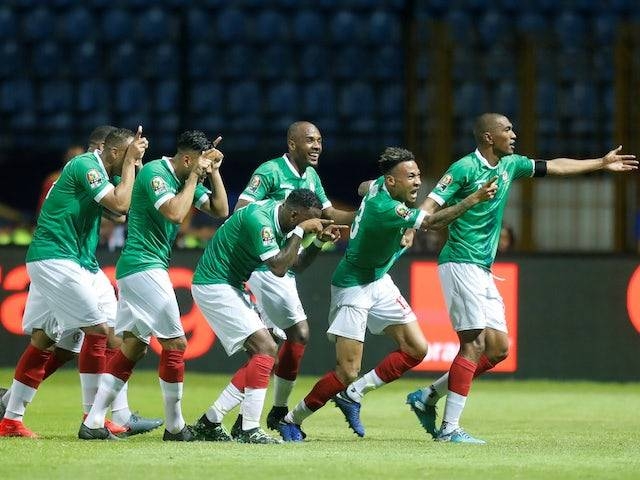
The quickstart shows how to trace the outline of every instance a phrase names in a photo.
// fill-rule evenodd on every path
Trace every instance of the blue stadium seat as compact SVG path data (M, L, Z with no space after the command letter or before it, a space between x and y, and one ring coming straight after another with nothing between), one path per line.
M218 64L221 69L222 76L229 79L244 79L253 73L254 57L253 51L246 46L238 44L240 45L234 45L224 49L223 59L222 62Z
M342 10L332 16L329 28L330 32L330 36L333 42L340 45L351 45L359 43L363 37L363 27L358 16L349 11Z
M379 112L382 116L391 117L402 117L405 109L405 97L403 85L397 84L393 85L384 86L379 94L377 103Z
M331 82L321 80L308 83L304 88L303 95L303 114L310 117L330 117L335 115L336 109L336 95L335 90Z
M158 112L162 117L166 114L174 114L178 113L181 106L181 91L179 82L176 80L166 79L164 80L160 80L155 86L154 112Z
M300 95L297 85L293 82L285 80L274 84L268 89L266 100L267 98L265 113L272 115L281 115L290 113L295 111Z
M22 73L24 66L24 62L23 53L18 43L11 41L7 41L0 44L0 78L17 76Z
M612 82L615 71L614 65L615 63L615 56L613 47L609 45L605 46L602 46L596 49L593 53L591 67L595 79L598 80L608 82Z
M29 112L33 113L36 111L34 89L32 82L24 78L12 78L1 83L0 100L0 110L4 113L16 114L20 112Z
M452 9L445 14L444 21L448 24L449 30L449 36L455 43L464 48L475 43L476 41L476 34L473 23L470 18L470 14L463 10Z
M81 81L78 85L77 90L76 108L83 116L91 113L108 109L111 104L112 96L108 85L105 80L97 79L89 79Z
M591 78L595 75L590 66L591 52L584 47L574 47L570 46L561 49L556 52L556 75L560 80L573 82L580 79Z
M618 18L611 14L605 12L592 16L592 28L589 29L592 33L592 37L599 47L606 47L614 44L616 37L618 25Z
M35 46L32 50L31 69L35 76L41 78L49 78L57 74L62 73L62 67L64 67L62 53L57 43L52 41L46 41Z
M219 53L207 43L198 43L191 48L188 54L188 69L189 77L193 79L204 79L211 78L218 74L221 69Z
M497 84L494 91L493 101L494 109L510 118L514 123L518 117L520 109L520 101L518 87L516 82L506 80Z
M402 39L402 24L398 16L383 10L375 10L372 14L368 21L368 39L372 44L381 46L386 45L395 45L400 46Z
M567 10L560 13L554 23L555 34L560 44L566 47L579 46L584 44L587 32L586 23L583 17L579 14L569 10Z
M204 132L209 138L214 138L226 131L227 131L228 125L226 120L218 110L210 110L198 115L190 118L189 128L198 129ZM227 147L226 139L223 135L223 140L221 146L224 151Z
M300 77L307 79L315 79L328 76L329 72L328 63L328 56L332 56L324 47L316 45L313 45L304 47L301 53L298 57L300 62L299 67Z
M94 20L88 9L81 7L77 7L61 14L58 24L58 32L57 39L70 44L91 39L94 37Z
M487 110L487 96L485 90L481 84L469 81L462 84L454 91L454 113L456 117L469 118L474 118Z
M127 10L116 8L114 9L107 9L102 16L101 29L101 34L100 39L108 43L118 43L123 41L123 39L129 39L133 33L133 23L131 15Z
M179 75L179 71L181 66L180 58L180 54L177 47L172 43L162 43L148 50L144 58L144 74L149 78L161 78L175 76Z
M572 117L571 126L571 130L578 134L586 134L595 132L595 122L597 115L599 99L597 96L597 91L593 84L585 82L575 82L565 93L564 102L560 102L566 116Z
M254 21L253 28L251 29L252 39L258 43L269 44L288 41L290 37L289 28L289 21L281 12L271 9L263 9L257 16Z
M258 73L261 78L268 79L277 79L283 77L290 78L295 76L296 70L296 66L294 61L294 57L289 47L281 43L268 46L262 52L259 57Z
M53 80L44 82L40 85L39 94L39 101L38 112L46 114L51 114L61 112L68 112L72 110L73 106L73 87L71 83L64 80Z
M538 118L551 117L557 116L558 98L557 84L553 81L547 80L543 81L537 82L536 87L536 92L535 96L536 100L536 114Z
M214 25L215 17L209 10L201 8L189 8L187 12L186 23L186 31L190 41L195 42L209 43L217 40L216 29L211 27Z
M110 50L109 61L108 63L110 76L117 78L125 78L139 75L140 71L142 67L141 62L142 58L138 58L138 51L134 43L128 41L115 46Z
M375 128L374 108L376 99L373 88L369 84L361 82L354 82L343 87L340 94L339 105L339 112L352 131L359 134L372 134Z
M226 43L234 43L246 41L248 27L246 18L242 10L235 8L226 8L217 15L217 24L216 29L220 40Z
M47 39L52 37L55 21L55 15L46 8L44 7L40 7L27 12L22 18L22 24L21 33L23 38L29 41L37 41Z
M241 81L230 86L227 101L227 111L235 115L258 116L261 110L262 96L259 83L251 81Z
M326 26L325 25L324 18L318 12L307 10L303 10L298 12L297 12L293 18L292 35L294 40L301 43L314 42L318 41L318 36L324 34Z
M366 51L356 46L346 46L330 58L335 61L331 70L337 79L352 80L359 78L367 79L371 73L369 59Z
M482 59L485 67L484 74L484 78L490 80L498 80L507 78L514 79L517 73L517 65L514 60L513 51L504 45L496 45L490 49Z
M371 60L372 67L371 70L371 75L376 79L390 81L399 81L403 78L404 70L404 62L403 64L404 53L403 49L399 46L388 45L381 48L374 53Z
M100 50L93 41L86 41L81 43L67 46L67 53L70 70L71 75L77 78L84 78L93 75L97 72L102 70L102 63L100 55Z
M12 9L7 6L2 6L0 9L0 41L4 42L16 38L17 30L16 26L19 19Z
M517 18L516 23L516 27L519 32L535 37L535 36L542 35L549 29L548 22L545 16L535 11L523 11Z
M459 49L455 49L453 53L452 64L452 74L453 78L457 83L472 78L476 77L479 71L479 59L477 54L469 49L465 48L461 48Z
M114 105L115 111L120 114L126 116L136 116L140 112L145 112L148 110L150 93L148 87L143 81L132 78L126 78L115 85Z
M155 6L150 8L143 9L140 13L140 18L136 18L136 37L138 41L145 45L150 45L157 42L173 40L176 36L176 27L171 17L160 7Z
M222 87L219 83L211 81L199 81L192 84L190 89L189 112L198 115L210 115L220 117L223 113L224 102L223 101L223 91Z
M500 42L509 43L513 36L513 29L511 24L511 20L499 12L491 10L481 16L477 24L479 40L483 46L492 47Z

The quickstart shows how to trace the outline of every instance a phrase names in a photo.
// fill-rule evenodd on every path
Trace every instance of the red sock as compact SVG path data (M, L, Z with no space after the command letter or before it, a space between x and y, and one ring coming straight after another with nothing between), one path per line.
M269 355L263 354L254 354L246 365L245 373L246 387L254 389L267 388L268 386L271 372L275 363L275 359Z
M107 365L111 359L120 351L121 351L119 347L117 348L110 348L108 346L105 350L105 356Z
M473 377L477 367L477 365L471 361L463 357L458 354L454 359L449 370L448 389L453 392L466 397L469 393Z
M14 378L18 381L32 388L37 389L44 378L44 367L51 354L49 350L41 350L31 344L29 344L25 350L17 363Z
M159 367L159 377L167 383L178 383L183 382L184 376L184 351L180 350L164 350L163 348L161 355Z
M291 381L295 380L298 374L300 363L305 351L306 345L301 343L285 341L280 348L278 356L278 365L274 374L279 377Z
M120 349L111 349L116 351L115 352L107 364L106 368L106 372L120 379L124 382L127 382L131 375L136 362L132 361L125 356Z
M382 381L389 383L397 379L409 370L420 363L423 359L417 359L400 350L396 350L385 357L375 368L375 372Z
M52 355L50 355L44 366L44 375L43 380L47 379L50 376L69 360L66 358L60 358L54 351Z
M78 368L80 373L95 374L104 373L106 364L105 354L107 339L107 335L93 334L85 334L85 336L79 356L78 361Z
M317 382L309 393L304 399L305 404L313 413L326 404L326 402L346 387L338 378L334 370L328 373Z
M246 363L239 369L238 369L232 378L230 383L232 383L239 391L244 392L246 385L246 370L248 363Z
M480 358L475 371L474 374L474 378L493 368L495 365L483 354Z

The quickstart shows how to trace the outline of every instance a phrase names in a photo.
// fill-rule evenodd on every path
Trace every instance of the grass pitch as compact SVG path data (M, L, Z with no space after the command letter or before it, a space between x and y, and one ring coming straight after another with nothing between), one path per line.
M76 438L80 422L80 390L77 375L73 370L62 370L44 383L27 412L26 424L40 435L41 439L0 439L0 479L76 478L113 479L150 477L156 479L203 478L238 479L376 479L546 479L638 479L640 473L640 384L501 381L481 380L475 383L462 422L467 431L489 442L485 446L440 444L429 440L404 401L406 394L429 380L415 379L401 380L368 395L363 406L362 419L367 429L366 438L358 438L348 429L340 412L330 403L304 423L308 438L305 443L264 446L196 442L183 444L161 442L162 429L120 442L84 442ZM194 422L229 380L229 376L187 373L183 403L186 421ZM129 394L130 405L146 416L162 416L161 396L155 372L139 371L132 377ZM293 396L295 402L305 395L316 379L305 376L299 380ZM0 369L0 385L8 385L13 372ZM230 427L236 417L233 411L224 422ZM270 391L265 409L271 407Z

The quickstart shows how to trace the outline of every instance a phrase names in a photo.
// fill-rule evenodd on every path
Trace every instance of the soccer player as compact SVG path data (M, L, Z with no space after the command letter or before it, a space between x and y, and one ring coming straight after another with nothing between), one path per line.
M135 134L128 129L116 129L106 137L104 151L87 153L76 157L66 164L60 177L47 196L38 219L32 242L27 252L26 265L31 282L23 319L23 330L31 335L31 341L17 364L8 404L0 426L0 436L36 437L22 422L26 407L32 400L45 374L45 366L52 354L49 348L58 340L62 332L80 329L85 333L84 346L79 355L79 367L84 398L83 403L92 404L95 391L90 386L96 385L105 365L105 352L108 330L105 311L101 308L99 294L95 287L99 269L95 254L103 206L116 214L125 214L129 208L136 164L140 163L148 144L140 126ZM122 181L115 187L109 180L118 174Z
M339 237L339 226L329 225L331 220L320 220L322 206L316 194L308 189L294 189L284 201L268 200L259 201L238 210L221 226L208 244L194 274L192 290L194 299L229 356L244 348L250 358L235 374L220 396L198 421L194 427L200 439L217 440L217 432L223 431L222 420L225 414L240 404L242 424L235 438L238 442L262 444L280 443L279 439L271 437L260 428L260 419L271 371L274 366L277 346L262 320L252 308L244 291L243 284L260 263L264 263L276 277L284 277L291 268L303 269L318 255L323 241L334 240ZM319 241L298 254L304 233L316 233Z
M478 203L492 198L496 191L495 178L488 179L458 204L431 215L421 208L413 208L421 182L419 169L411 152L402 148L388 147L377 162L382 174L370 187L360 206L352 226L347 249L332 278L328 336L335 341L337 362L336 369L320 379L309 393L279 424L279 431L284 441L301 441L304 437L299 424L356 379L360 369L366 328L373 334L386 334L396 342L399 348L385 357L375 369L364 377L368 389L377 388L398 378L405 372L422 361L427 351L427 343L411 308L387 273L405 249L400 242L404 232L407 228L436 229L442 228ZM343 392L346 403L351 407L350 412L357 415L359 404L353 401ZM359 436L364 436L364 431L359 421L349 423Z
M165 157L147 163L140 171L134 185L129 216L128 236L122 253L116 265L116 274L120 295L116 320L116 333L124 335L120 349L108 363L91 410L81 426L78 435L82 439L110 439L111 435L104 426L107 408L129 379L136 364L145 354L152 334L157 338L162 347L159 369L159 375L165 410L165 429L163 441L191 441L195 437L183 419L181 405L184 370L184 353L187 343L182 325L176 296L168 274L171 249L181 224L193 205L217 218L228 215L228 204L226 192L219 170L224 155L216 148L220 137L212 144L201 131L187 131L178 136L177 153L171 158ZM200 181L208 176L213 192L205 188Z
M128 436L147 432L161 426L163 421L159 419L145 418L131 411L128 404L127 384L113 401L112 408L113 421L107 420L104 425L113 433L122 436ZM112 284L102 270L98 269L95 275L93 285L98 295L100 309L105 312L109 331L107 339L107 347L105 351L106 361L110 359L120 347L121 339L114 334L115 318L117 301ZM73 329L62 333L54 346L50 347L52 354L44 365L43 382L67 362L76 358L81 350L83 344L84 334L81 329ZM107 135L117 129L112 126L104 125L95 128L89 136L87 152L102 151ZM84 385L89 390L89 394L83 389L83 412L85 417L91 407L87 402L89 398L93 398L98 387L97 382L92 382L93 377L89 376ZM90 266L95 254L95 245L87 246L82 253L82 263ZM0 418L3 416L12 390L0 389ZM123 223L126 219L126 215L117 215L103 209L102 217L118 223ZM59 176L59 171L42 196L41 205L55 182ZM34 314L29 310L25 312L25 318L31 318ZM114 180L117 183L119 177Z
M251 291L255 295L260 315L267 325L284 331L286 338L279 349L277 365L274 374L274 404L267 417L267 426L275 431L279 422L288 411L288 400L294 385L309 336L307 317L300 300L296 285L295 274L291 271L282 277L275 276L266 265L261 265L250 277L247 283ZM300 121L292 124L289 128L287 134L288 153L259 165L253 174L246 188L241 194L235 207L236 211L250 203L267 198L282 201L295 188L306 188L316 193L322 204L322 218L332 219L338 224L351 225L356 212L346 212L334 208L326 195L320 179L315 169L322 151L322 137L317 127L310 122ZM238 429L242 419L237 419L234 429Z

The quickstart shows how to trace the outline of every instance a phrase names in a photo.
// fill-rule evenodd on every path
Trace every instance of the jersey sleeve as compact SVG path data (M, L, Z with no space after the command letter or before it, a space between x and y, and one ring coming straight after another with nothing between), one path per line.
M92 197L98 204L102 198L114 189L114 185L110 182L108 177L102 168L89 158L79 157L74 163L73 170L74 176L76 181L84 191Z
M433 199L441 206L449 202L461 188L463 188L467 181L467 176L464 170L457 161L451 166L429 194L428 197Z
M535 170L535 161L525 156L517 155L513 155L513 179L526 178L533 177Z
M274 183L274 173L265 166L261 164L254 172L248 184L239 197L239 199L251 202L259 201L266 198L273 187Z
M175 188L171 186L171 185L162 171L141 171L137 180L141 182L145 193L149 200L153 205L155 209L159 209L164 204L176 195Z
M427 214L424 210L407 207L404 203L396 201L391 201L382 206L375 211L375 221L383 228L414 228L418 230Z
M332 205L331 201L328 198L326 194L323 186L319 176L313 168L312 173L313 176L312 180L314 184L314 190L320 201L322 205L323 210L331 207Z
M275 233L272 222L267 216L261 214L252 216L247 219L245 236L252 251L263 263L278 254L280 249L276 239Z
M209 200L209 196L212 192L205 186L201 183L198 183L195 189L194 195L193 204L196 208L200 208L203 204Z

